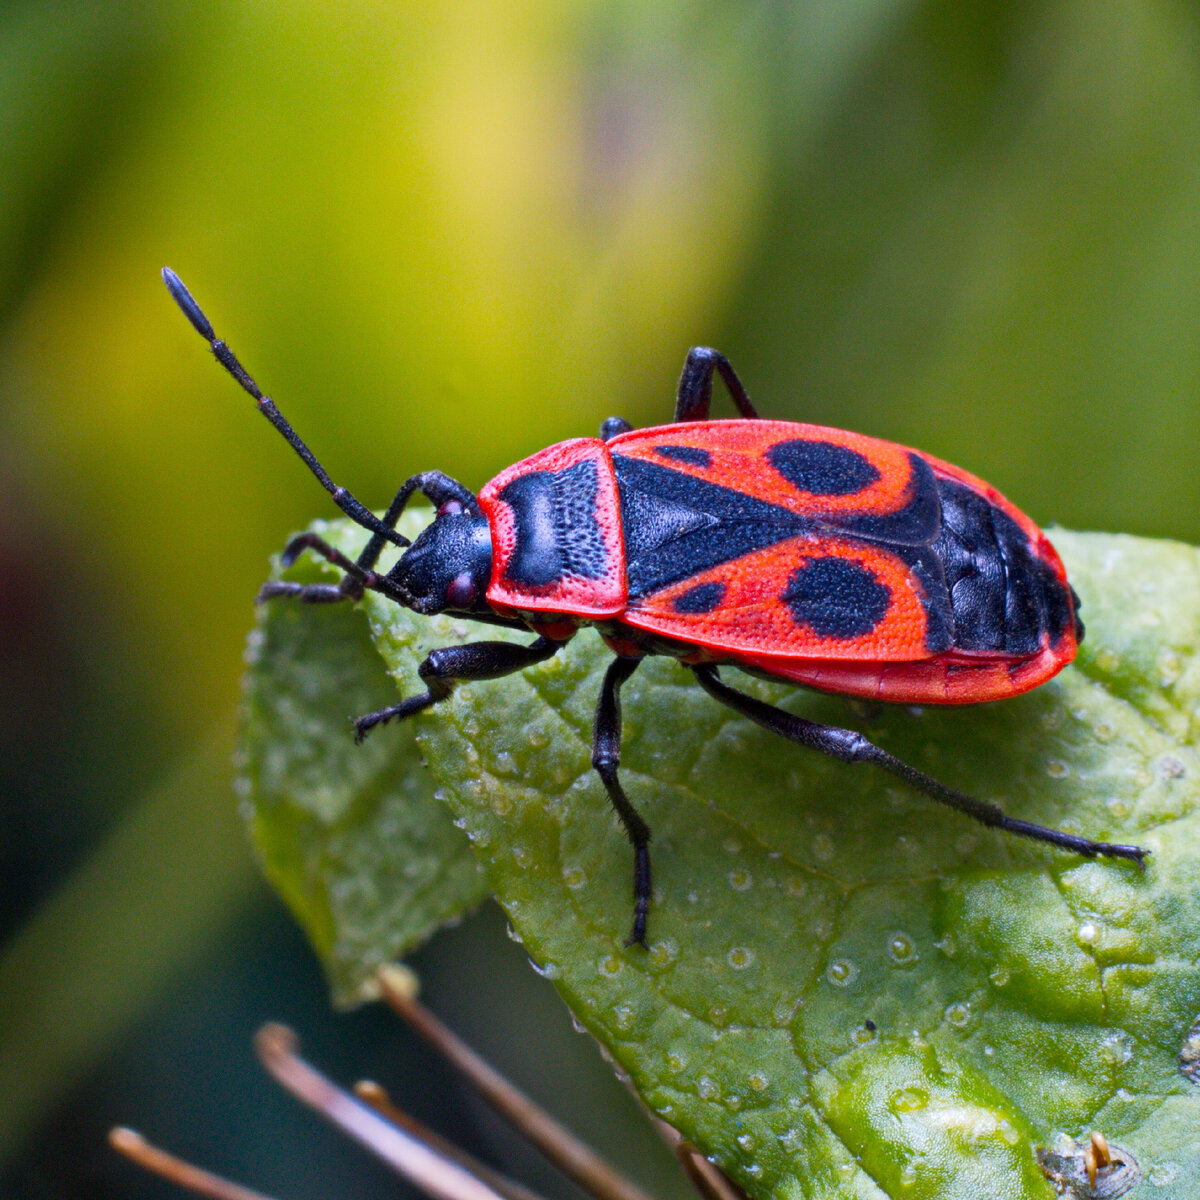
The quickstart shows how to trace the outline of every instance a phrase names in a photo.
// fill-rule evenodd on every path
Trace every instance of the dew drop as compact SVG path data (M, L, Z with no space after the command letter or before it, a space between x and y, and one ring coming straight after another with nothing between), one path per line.
M511 848L511 855L514 862L519 869L526 870L533 863L534 857L526 846L520 843L514 843Z
M1051 730L1058 728L1063 723L1063 711L1058 708L1052 708L1043 713L1040 720L1042 727L1046 729Z
M725 839L722 844L724 850L730 854L737 854L741 852L742 848L741 842L735 838L731 837Z
M1159 680L1162 687L1168 688L1174 685L1183 673L1183 664L1178 654L1173 650L1164 646L1158 653L1156 663L1159 674Z
M1098 722L1093 728L1094 737L1101 742L1107 743L1112 741L1116 737L1116 732L1113 726L1107 722Z
M1126 801L1119 798L1110 798L1106 803L1106 808L1115 820L1122 820L1128 816L1130 811L1129 806Z
M749 1176L756 1179L763 1175L763 1170L762 1166L756 1163L752 1163L744 1167L745 1173Z
M997 1127L997 1131L1002 1141L1010 1147L1014 1147L1018 1145L1021 1139L1020 1131L1006 1118L1001 1118Z
M742 1134L737 1136L736 1141L739 1147L744 1151L748 1153L752 1151L756 1144L754 1137L749 1134Z
M751 948L738 946L731 949L726 956L726 960L730 967L736 970L743 970L749 967L755 962L756 954Z
M513 755L507 751L502 751L495 756L494 765L494 769L495 773L511 777L520 773Z
M1102 672L1110 674L1115 672L1120 666L1120 657L1110 649L1104 648L1097 653L1094 660L1096 665Z
M689 1060L687 1054L681 1051L673 1051L667 1053L666 1060L666 1064L669 1071L675 1075L686 1069Z
M778 1140L783 1148L788 1151L794 1151L799 1149L803 1143L803 1137L800 1131L795 1128L790 1128L782 1133L777 1135Z
M997 966L990 972L989 977L990 982L997 988L1004 987L1009 983L1011 976L1008 968L1004 966Z
M522 944L523 940L521 936L509 922L506 926L506 933L509 939L518 944Z
M503 792L498 792L493 795L491 802L491 809L494 815L502 818L510 814L513 806L511 797Z
M913 1112L925 1109L929 1100L928 1094L924 1089L917 1087L905 1087L893 1092L890 1098L890 1107L895 1112Z
M535 722L527 726L524 732L525 740L532 746L539 749L546 747L550 741L550 733L540 724Z
M962 1002L953 1002L944 1009L944 1016L947 1022L959 1029L965 1029L970 1022L971 1012L969 1004Z
M1069 773L1069 768L1067 764L1060 759L1052 758L1047 761L1045 768L1046 773L1052 778L1059 779L1066 777Z
M778 1026L786 1026L791 1022L799 1005L799 1000L778 1000L772 1008L772 1021Z
M674 938L667 938L651 945L648 956L650 964L656 967L663 967L675 961L679 955L679 944Z
M886 949L889 959L897 965L910 965L918 961L919 954L911 937L905 931L895 931L887 935Z
M871 1023L864 1022L854 1027L851 1032L850 1039L852 1044L859 1045L869 1045L878 1039L878 1029Z
M709 1076L701 1076L697 1081L697 1093L700 1098L704 1100L714 1100L720 1097L720 1087L717 1081Z
M573 865L563 869L563 880L564 884L568 889L576 890L584 886L587 881L586 873L579 866Z
M1107 1035L1102 1042L1102 1048L1105 1055L1114 1065L1124 1065L1133 1059L1133 1049L1129 1037L1122 1032L1114 1031Z
M750 889L753 885L753 876L747 871L740 869L729 872L727 878L732 888L737 891L745 891Z
M618 1004L611 1009L613 1024L618 1030L624 1031L629 1029L633 1023L635 1014L633 1008L627 1004Z
M1076 930L1076 940L1082 946L1088 947L1097 945L1101 935L1099 927L1091 921L1081 923Z
M709 1023L716 1029L721 1029L726 1027L730 1022L730 1013L728 1008L723 1005L715 1005L709 1008L707 1015Z
M728 1112L735 1113L740 1111L743 1105L743 1099L740 1094L732 1093L724 1100L724 1105Z
M1166 1161L1154 1165L1147 1173L1147 1180L1156 1187L1165 1187L1173 1183L1179 1178L1180 1168L1176 1162Z
M814 857L821 861L828 861L833 857L835 850L835 843L830 835L822 833L815 836L812 840L811 847Z
M840 987L847 987L854 983L859 973L858 966L848 959L835 959L829 965L826 972L826 977L831 984Z
M561 974L561 970L558 964L550 961L540 965L530 957L529 963L535 973L544 978L552 980L559 978Z
M918 1176L916 1168L912 1163L906 1163L900 1172L899 1179L902 1186L906 1188L913 1186L917 1182Z
M597 965L600 973L606 976L611 977L618 975L623 970L623 965L621 960L618 956L611 954L602 956Z
M753 1091L762 1092L766 1090L769 1085L769 1079L763 1072L754 1072L748 1078L748 1085Z

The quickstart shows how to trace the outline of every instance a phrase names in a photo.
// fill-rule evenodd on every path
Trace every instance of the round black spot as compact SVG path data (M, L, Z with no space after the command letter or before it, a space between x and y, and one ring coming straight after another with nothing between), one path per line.
M717 582L712 582L692 587L675 598L671 605L676 612L684 614L701 614L713 611L722 601L726 590L724 584Z
M881 477L876 467L864 456L843 446L828 442L797 439L776 443L765 452L768 462L797 489L810 494L834 496L852 495L879 481Z
M891 589L877 580L872 572L860 564L841 558L813 558L793 573L782 598L789 607L797 623L809 627L820 637L849 639L869 634L887 614L891 599Z
M661 445L655 447L655 452L660 456L687 464L704 468L711 467L711 454L702 448L671 445Z

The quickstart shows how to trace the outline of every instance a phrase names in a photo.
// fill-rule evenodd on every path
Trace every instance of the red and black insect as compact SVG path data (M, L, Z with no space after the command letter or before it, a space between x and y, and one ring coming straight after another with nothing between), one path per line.
M1140 847L1100 842L1008 817L994 805L949 788L877 747L857 732L807 721L736 690L719 678L719 663L833 692L908 704L969 704L1015 696L1048 680L1073 660L1083 633L1078 601L1055 549L1033 522L984 481L926 454L852 432L759 418L730 363L714 349L692 348L680 377L673 424L636 431L619 417L604 422L598 439L580 438L556 444L503 471L476 494L438 470L406 479L381 520L331 479L269 398L264 397L173 272L164 268L164 282L195 328L349 517L373 535L354 561L309 532L291 540L282 557L286 565L309 549L346 572L337 586L269 582L259 595L318 603L357 599L369 588L420 614L443 613L538 635L528 646L487 640L433 651L418 667L427 691L353 721L356 736L446 700L456 682L498 678L554 656L582 626L593 625L616 655L604 678L594 721L592 760L634 849L634 916L630 942L644 944L652 889L648 828L619 783L620 689L647 654L671 655L690 670L710 696L774 733L847 762L873 762L930 797L990 826L1081 854L1144 861ZM437 505L435 520L411 543L393 528L416 491ZM709 420L714 374L722 378L741 418ZM386 575L373 568L389 542L405 550Z

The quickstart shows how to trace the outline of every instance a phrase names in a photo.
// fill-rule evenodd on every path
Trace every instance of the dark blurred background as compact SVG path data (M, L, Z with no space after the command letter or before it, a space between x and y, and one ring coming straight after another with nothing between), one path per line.
M0 1193L17 1197L171 1196L108 1152L102 1134L116 1121L283 1198L394 1194L398 1186L277 1093L251 1062L250 1034L267 1017L295 1024L315 1059L344 1078L378 1076L424 1118L567 1197L396 1024L377 1011L334 1015L313 957L257 876L236 818L230 766L241 654L256 585L288 532L333 506L207 354L162 290L158 269L169 263L340 481L380 507L407 473L437 466L473 485L548 442L593 432L614 411L641 425L666 420L686 348L708 342L727 352L766 415L834 424L917 445L986 477L1042 522L1200 541L1200 9L1176 0L793 0L789 3L610 3L76 4L0 3L0 1098ZM635 1107L488 910L417 956L429 1002L505 1069L662 1196L684 1194Z

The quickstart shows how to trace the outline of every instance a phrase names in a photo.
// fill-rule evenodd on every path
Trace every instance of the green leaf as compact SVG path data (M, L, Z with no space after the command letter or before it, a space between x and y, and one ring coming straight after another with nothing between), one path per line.
M349 718L395 703L395 690L382 669L365 621L348 605L308 605L278 602L259 606L257 626L250 639L242 725L241 780L251 834L267 874L305 930L325 966L338 1001L346 1004L369 996L373 971L425 941L436 929L474 907L488 895L487 882L447 809L433 798L433 786L417 755L412 724L355 746ZM330 582L341 573L306 556L286 576L298 582ZM362 533L347 522L313 526L332 541L353 551L361 547Z
M529 952L581 1020L607 1047L653 1109L711 1154L750 1194L826 1198L1049 1197L1055 1193L1034 1152L1098 1130L1135 1157L1155 1197L1191 1197L1200 1168L1200 1093L1180 1072L1179 1054L1200 1006L1200 858L1197 831L1200 699L1200 553L1181 545L1058 531L1053 537L1083 598L1088 634L1078 664L1032 694L1000 704L937 711L864 704L726 673L738 686L812 719L853 726L910 763L1030 820L1152 849L1148 869L1082 859L980 828L869 767L850 767L784 743L713 704L675 663L649 659L624 688L623 783L654 831L655 891L648 950L622 945L631 919L631 854L590 765L590 725L608 652L587 632L552 660L505 680L462 686L450 702L411 721L436 783ZM372 594L361 604L387 666L406 693L416 687L415 664L431 647L482 636L460 620L420 618ZM374 734L368 752L409 761L398 730ZM293 680L313 691L324 664ZM344 749L328 776L347 773Z

